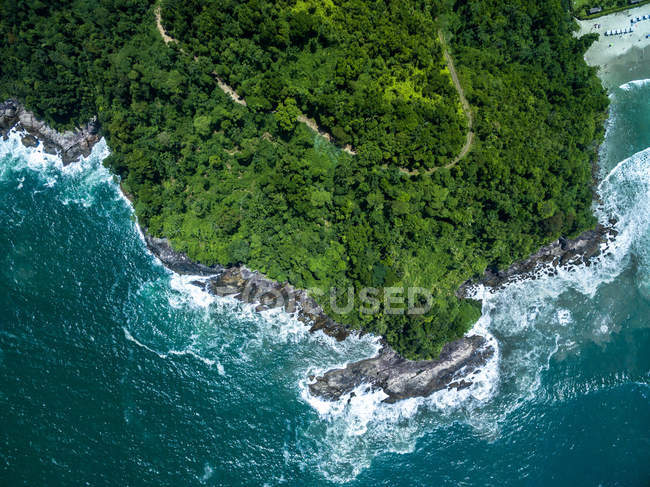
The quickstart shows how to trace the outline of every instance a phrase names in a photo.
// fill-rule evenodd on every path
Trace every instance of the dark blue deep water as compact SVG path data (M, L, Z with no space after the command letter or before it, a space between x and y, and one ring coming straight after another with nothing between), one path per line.
M589 267L512 285L496 294L484 296L484 314L476 328L496 343L500 352L473 389L390 405L379 404L380 394L360 394L348 403L322 404L305 393L308 374L372 354L378 346L370 337L337 343L320 334L310 335L302 324L283 314L258 315L239 303L211 298L188 283L191 279L170 274L148 253L116 182L100 164L108 149L99 146L84 163L63 168L57 160L23 148L16 135L0 144L0 485L189 485L314 486L347 483L354 486L523 485L650 485L650 80L613 89L608 136L601 153L602 205L595 210L603 220L615 215L620 234L604 256Z

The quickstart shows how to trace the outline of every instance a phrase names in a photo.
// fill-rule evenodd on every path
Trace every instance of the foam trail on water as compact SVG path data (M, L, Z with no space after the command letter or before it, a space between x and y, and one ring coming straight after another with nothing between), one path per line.
M124 336L127 340L148 351L156 355L162 359L167 359L173 356L190 356L202 362L209 367L216 365L220 375L225 375L224 366L216 360L210 359L202 356L190 348L183 350L170 350L166 352L162 352L158 351L135 338L127 328L123 327Z

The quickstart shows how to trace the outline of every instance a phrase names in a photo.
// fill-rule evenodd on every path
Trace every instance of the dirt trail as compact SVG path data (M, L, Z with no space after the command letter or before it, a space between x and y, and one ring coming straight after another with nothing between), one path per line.
M328 141L334 143L332 136L327 132L321 129L318 125L314 119L309 118L304 115L301 115L296 119L300 122L306 125L312 130L316 132ZM342 150L352 155L356 155L356 153L350 144L346 144L346 145L342 147Z
M165 43L165 44L169 44L171 42L177 42L173 37L168 36L162 24L161 13L161 7L159 4L155 9L155 13L157 28L159 32Z
M233 88L226 83L214 72L213 73L218 85L222 91L230 97L234 102L244 106L247 105L245 100L239 96ZM166 44L173 42L178 44L177 40L167 34L162 24L161 11L161 7L159 4L155 10L156 23L158 31ZM198 58L194 55L195 62Z
M235 90L221 79L215 72L213 72L219 88L236 103L245 106L247 105L246 100L239 96ZM327 132L323 130L317 125L316 121L303 115L299 115L298 121L305 124L312 130L330 142L333 142L333 137ZM167 34L162 24L161 11L161 7L159 4L155 9L155 15L157 28L162 38L167 45L172 42L177 43L179 42ZM341 148L344 151L352 155L356 155L356 153L351 146L348 144ZM197 60L196 55L193 59Z
M458 76L455 67L453 60L450 55L441 29L438 32L439 39L442 46L444 56L450 71L451 77L460 99L462 107L468 121L468 131L466 137L466 142L458 155L451 163L446 166L447 168L452 167L465 157L472 148L474 135L473 130L473 115L471 107L466 98Z
M459 96L462 108L468 120L468 129L465 143L458 154L453 161L443 167L448 169L453 167L469 153L473 145L474 141L473 123L474 121L473 113L470 105L466 98L457 73L455 67L453 60L448 51L447 45L443 35L442 30L438 30L438 35L446 62L455 88ZM436 167L425 171L413 170L409 170L405 168L400 168L400 172L410 175L415 175L422 174L431 175L441 167Z

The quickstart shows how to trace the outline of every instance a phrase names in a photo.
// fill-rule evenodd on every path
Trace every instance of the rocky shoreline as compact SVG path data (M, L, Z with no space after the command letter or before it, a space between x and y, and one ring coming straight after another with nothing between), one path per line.
M388 396L384 401L390 403L413 397L425 397L442 389L462 389L472 385L472 373L486 364L496 351L483 336L470 335L445 345L438 359L414 361L403 358L383 340L378 356L348 364L345 368L331 370L313 380L309 387L312 394L327 400L337 400L360 385L366 384L375 389L382 389ZM178 273L213 277L193 283L216 296L227 296L256 305L256 312L280 307L310 327L311 332L319 330L339 340L345 339L352 331L331 319L306 291L295 288L287 283L279 283L243 266L226 268L219 266L210 267L191 261L185 254L174 251L167 240L150 236L145 232L145 239L149 248L166 267ZM532 278L541 268L551 273L559 266L589 265L590 260L601 253L603 245L617 234L612 228L599 225L594 229L586 231L574 239L561 238L544 247L527 259L516 263L504 270L489 269L480 279L465 282L457 291L458 298L471 297L471 289L477 285L499 288L514 280Z
M384 399L387 404L414 397L426 397L434 392L445 389L463 389L472 385L471 374L486 364L487 360L492 357L495 351L482 336L474 335L446 344L443 348L438 358L434 360L411 361L402 357L384 342L379 354L375 357L348 364L345 368L331 370L316 379L309 387L311 393L327 400L338 400L344 395L350 393L360 385L365 384L375 389L381 389L388 397Z
M414 397L425 397L442 389L462 389L472 385L472 373L483 366L496 352L483 336L471 335L446 344L436 360L413 361L403 358L383 340L381 349L376 357L348 364L345 368L332 370L313 380L309 387L311 393L327 400L336 400L363 384L376 389L382 389L387 396L384 402L393 402ZM281 308L309 326L311 333L320 330L338 340L345 340L353 331L330 318L308 293L287 283L278 283L257 272L241 266L227 268L196 263L183 253L175 251L167 240L151 236L143 229L148 248L168 269L180 274L208 277L192 283L215 295L231 297L254 305L257 312L273 308ZM576 265L589 260L600 253L604 243L616 235L612 228L599 225L594 230L590 230L571 240L562 238L544 247L527 259L514 264L505 270L488 269L481 279L465 282L457 292L458 297L470 297L472 288L477 284L497 288L517 279L532 277L542 267L552 270L558 266ZM0 136L4 137L14 127L25 130L28 134L21 140L26 147L35 147L42 141L46 153L59 155L66 165L90 154L94 144L100 140L97 121L92 120L85 127L61 134L50 128L13 99L0 104Z
M403 358L384 342L382 348L376 357L348 364L345 368L330 370L310 384L310 392L327 400L335 400L364 383L383 390L388 396L383 402L392 402L413 397L424 397L443 389L462 389L472 385L472 373L486 364L495 352L483 336L474 335L465 337L445 345L437 360L411 361ZM574 239L561 238L541 248L529 258L515 263L504 270L488 269L481 278L468 281L460 286L456 294L460 298L472 298L472 288L481 285L495 289L500 288L515 280L534 279L538 271L553 272L559 267L569 267L579 265L589 265L591 260L600 254L608 241L616 236L612 221L612 226L597 225L593 230L587 230Z
M482 336L474 335L446 344L437 360L410 361L402 357L383 340L381 348L376 357L348 364L345 368L332 370L317 378L309 387L311 393L327 400L336 400L362 384L381 389L388 395L384 402L392 402L412 397L423 397L441 389L464 388L472 384L469 375L486 363L495 351ZM257 312L273 308L281 308L309 326L311 333L320 330L340 341L348 337L353 331L330 318L308 293L287 283L278 283L257 272L242 266L226 268L219 266L210 267L191 261L185 254L174 251L167 240L150 236L145 230L145 240L150 250L168 268L177 273L213 277L192 283L217 296L228 296L254 305Z
M297 319L310 326L311 333L320 330L340 341L345 339L350 334L350 330L328 317L323 310L307 292L301 289L297 289L288 283L279 283L256 271L249 270L245 265L227 268L219 266L207 266L192 261L184 254L173 250L167 239L155 238L144 231L146 243L151 252L169 269L180 274L207 276L213 276L209 279L192 283L215 295L223 297L229 296L246 303L254 304L257 312L275 308L281 308L288 312L296 315Z
M95 117L83 127L61 133L48 126L45 122L38 120L34 114L26 109L22 104L15 100L8 100L0 103L0 136L5 138L10 130L15 127L28 133L22 137L22 142L25 147L37 147L42 141L44 152L61 157L64 166L90 155L93 147L101 138L99 131L99 125Z
M615 222L610 222L609 226L598 224L594 229L585 231L574 239L561 238L541 248L527 259L516 262L503 271L493 268L488 268L480 278L468 281L461 286L455 294L460 298L467 298L472 296L472 289L479 284L489 288L498 289L513 281L525 279L535 279L538 272L549 273L554 273L558 267L571 267L579 265L590 265L590 261L601 253L606 246L608 241L616 237L617 233L613 226Z

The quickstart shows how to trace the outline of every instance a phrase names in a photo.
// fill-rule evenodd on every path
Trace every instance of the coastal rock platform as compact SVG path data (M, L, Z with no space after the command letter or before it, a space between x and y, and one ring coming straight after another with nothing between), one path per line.
M480 278L465 282L456 293L459 298L471 297L471 288L477 285L481 285L491 288L498 289L515 280L530 278L534 278L536 273L541 269L551 272L558 267L568 267L578 265L589 265L591 259L600 255L609 240L615 238L617 233L613 226L613 221L611 226L599 224L593 229L584 232L573 239L561 238L541 248L537 252L526 259L516 262L506 269L502 270L494 268L488 268Z
M16 127L27 132L27 135L22 138L22 143L27 147L37 147L39 140L43 142L45 153L61 156L64 166L81 158L89 156L93 147L101 138L99 134L99 125L95 117L83 127L61 133L53 129L39 119L16 100L8 100L0 103L0 136L5 136L12 128Z
M489 358L494 354L494 350L482 336L474 335L446 344L436 360L411 361L402 357L385 343L377 356L350 364L344 368L329 371L309 385L310 393L328 400L337 400L343 395L352 391L361 384L367 384L374 388L382 389L387 396L383 402L391 403L413 397L424 397L443 389L460 389L468 387L473 383L468 377L474 371L484 365Z

